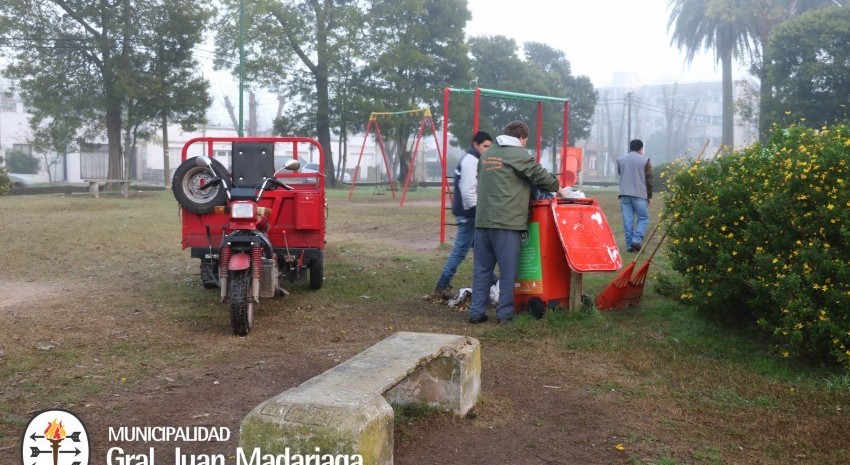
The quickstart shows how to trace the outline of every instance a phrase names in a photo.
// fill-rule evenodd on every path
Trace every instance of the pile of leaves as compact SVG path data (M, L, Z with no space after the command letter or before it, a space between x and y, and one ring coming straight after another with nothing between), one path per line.
M850 188L850 124L845 123L816 130L797 125L772 129L767 142L711 160L681 166L673 171L669 184L671 192L663 212L670 225L671 266L684 277L677 297L703 311L731 321L755 323L771 340L777 352L785 357L806 357L850 367Z

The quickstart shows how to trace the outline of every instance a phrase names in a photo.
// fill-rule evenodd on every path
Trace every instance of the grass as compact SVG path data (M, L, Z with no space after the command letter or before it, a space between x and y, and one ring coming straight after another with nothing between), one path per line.
M164 377L188 382L212 367L239 367L280 354L293 354L311 360L316 370L337 363L397 329L470 333L482 339L488 369L508 371L519 366L560 389L570 388L592 408L618 418L614 428L625 448L621 455L631 463L676 464L770 463L838 463L850 461L847 413L850 409L850 373L778 359L751 333L704 320L693 311L655 293L659 273L670 273L663 251L655 257L641 307L619 312L555 310L538 320L522 315L513 324L468 328L457 313L436 311L419 300L432 289L449 247L439 245L439 189L411 190L403 208L389 194L377 196L370 187L357 190L351 203L346 189L330 189L324 287L311 293L303 282L294 284L289 298L260 303L255 336L243 339L229 336L229 320L215 293L198 285L198 265L180 248L178 211L170 192L148 192L133 198L37 195L0 198L0 218L6 243L1 252L0 284L39 285L39 292L23 302L0 308L0 451L13 447L31 412L59 403L72 406L122 393ZM515 400L484 391L473 419L461 428L499 430L524 421ZM615 189L594 190L618 241L623 242ZM452 422L428 411L409 409L396 414L406 423ZM596 296L616 273L584 275L584 293ZM557 433L560 419L539 414L520 427ZM471 282L471 260L463 261L455 285ZM660 201L652 204L653 219L660 209ZM41 343L53 344L53 349L38 349ZM415 444L415 438L404 436L404 443Z

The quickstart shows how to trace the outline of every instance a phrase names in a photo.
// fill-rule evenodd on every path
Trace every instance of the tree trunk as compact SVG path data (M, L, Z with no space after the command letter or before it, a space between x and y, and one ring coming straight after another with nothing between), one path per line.
M228 96L225 96L224 98L226 109L234 129L238 131L239 124L238 120L234 112L234 108Z
M131 159L134 147L133 140L131 136L131 131L128 127L124 135L124 143L123 145L125 149L123 152L123 171L121 179L129 180L131 172L131 165L132 161Z
M122 143L122 131L121 106L117 99L108 97L106 113L107 140L108 142L108 173L107 177L111 179L123 179L122 158L123 160Z
M328 67L328 40L327 31L323 21L317 21L318 25L316 39L317 64L315 74L315 78L317 94L316 125L318 141L324 152L324 169L326 177L332 186L336 185L331 143L330 130L329 90ZM324 11L325 16L331 12Z
M733 147L733 133L734 129L733 110L733 92L732 69L732 50L723 53L721 58L722 76L722 127L721 146L731 150Z

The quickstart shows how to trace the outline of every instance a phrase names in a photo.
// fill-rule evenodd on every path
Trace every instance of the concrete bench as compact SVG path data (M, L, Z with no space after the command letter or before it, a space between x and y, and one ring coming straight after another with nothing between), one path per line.
M129 192L130 180L118 179L84 179L83 182L89 183L89 190L93 197L99 198L99 187L100 183L115 183L120 184L122 196L125 198L129 198Z
M474 406L479 395L481 362L479 341L470 337L440 334L398 332L339 365L262 403L251 411L241 422L240 446L247 457L257 449L261 455L304 454L361 455L363 465L391 465L393 460L393 405L424 404L462 416Z

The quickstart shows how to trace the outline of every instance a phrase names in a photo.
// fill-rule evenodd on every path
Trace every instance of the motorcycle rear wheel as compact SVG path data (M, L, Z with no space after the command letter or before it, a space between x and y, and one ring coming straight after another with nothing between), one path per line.
M251 300L250 295L250 270L239 270L231 273L230 280L230 299L231 321L234 334L238 336L246 336L253 325L254 304Z

